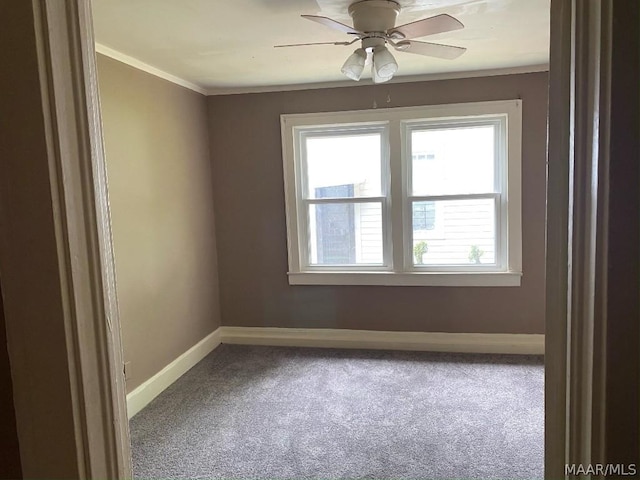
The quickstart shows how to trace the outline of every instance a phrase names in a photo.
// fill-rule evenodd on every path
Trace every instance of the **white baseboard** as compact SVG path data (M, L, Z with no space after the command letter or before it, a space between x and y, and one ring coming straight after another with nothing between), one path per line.
M221 342L221 327L213 332L181 355L155 375L135 389L127 395L127 404L128 418L132 417L149 404L152 400L217 347Z
M489 334L467 333L417 332L399 332L335 329L271 328L273 327L230 327L226 326L221 328L221 343L232 344L285 346L338 348L377 349L445 352L478 353L525 354L544 354L544 334Z
M534 334L489 334L465 333L368 331L364 330L283 328L262 327L219 327L219 328L181 355L155 375L127 395L128 418L132 417L149 404L152 400L222 343L231 344L308 347L398 350L471 353L544 354L544 335Z

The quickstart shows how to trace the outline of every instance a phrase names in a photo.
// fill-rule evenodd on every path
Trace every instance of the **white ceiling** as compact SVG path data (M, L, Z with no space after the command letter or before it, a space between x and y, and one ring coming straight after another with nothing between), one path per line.
M346 9L352 0L93 0L96 42L101 45L206 89L212 93L255 88L344 81L339 68L355 46L315 46L291 48L272 48L281 44L346 40L347 35L301 18L300 14L321 14L351 25ZM549 0L400 0L403 9L398 18L397 25L445 12L459 19L465 26L464 30L424 37L420 40L466 47L468 51L456 60L444 60L394 51L399 67L396 77L480 71L495 69L520 69L548 64L549 43ZM367 77L360 83L371 83Z

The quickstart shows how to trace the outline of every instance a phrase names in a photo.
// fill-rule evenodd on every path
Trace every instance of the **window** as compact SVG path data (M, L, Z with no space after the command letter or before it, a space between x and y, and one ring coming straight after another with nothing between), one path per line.
M413 205L413 209L412 213L414 236L415 236L416 231L421 231L434 230L435 226L435 202L427 201L415 202Z
M520 184L521 100L316 114L281 115L288 238L290 284L504 286L520 285L521 273L521 201Z

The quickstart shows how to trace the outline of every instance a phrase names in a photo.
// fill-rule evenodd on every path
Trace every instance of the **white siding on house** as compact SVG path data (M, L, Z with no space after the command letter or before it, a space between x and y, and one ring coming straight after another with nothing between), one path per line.
M359 263L382 263L383 257L382 209L380 203L364 203L356 205L356 261ZM360 196L377 195L376 188L379 192L379 186L372 187L371 182L366 181L356 185L356 190Z
M470 199L468 200L458 200L436 201L436 212L435 229L430 231L420 230L414 232L414 245L421 241L426 241L428 245L428 252L421 257L424 265L463 264L474 263L468 258L474 244L484 252L480 258L480 264L490 264L495 263L495 226L494 199Z
M494 203L493 199L471 199L463 200L435 201L436 210L435 229L414 231L414 245L421 241L427 241L428 251L422 258L424 265L468 264L475 263L468 258L474 245L483 252L480 258L480 264L495 264L495 240ZM356 263L380 263L383 249L382 218L381 206L377 203L365 203L356 205L355 215L356 219ZM360 195L366 195L367 183L363 183L358 186Z

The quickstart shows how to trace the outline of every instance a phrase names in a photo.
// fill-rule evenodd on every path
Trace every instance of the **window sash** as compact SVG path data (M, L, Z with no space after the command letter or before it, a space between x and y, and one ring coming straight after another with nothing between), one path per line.
M299 177L297 181L298 189L298 199L313 200L315 198L310 195L308 166L307 157L307 139L337 137L376 135L380 135L380 177L381 179L380 190L382 196L387 196L389 191L388 179L389 173L389 158L388 151L389 137L388 132L389 130L387 122L378 122L375 124L364 123L360 125L347 124L343 125L330 125L326 127L318 126L295 129L294 134L298 136L299 166L298 164ZM374 198L374 196L360 196L358 197L346 197L349 198Z
M383 202L387 199L383 196L371 196L369 197L339 197L317 198L313 198L303 199L300 201L307 205L316 204L344 203L360 203Z
M502 212L504 210L502 205L504 196L499 193L475 193L473 194L439 195L424 195L408 197L405 202L405 217L411 220L404 225L403 259L404 271L413 272L439 272L488 271L505 271L507 252L502 243L502 237L500 233L504 228L504 222ZM494 212L493 216L494 226L494 248L495 262L490 264L458 264L414 265L413 258L413 245L414 237L412 219L412 207L414 202L435 201L475 200L473 199L492 199L494 204Z
M386 271L392 268L391 222L389 210L390 200L389 196L390 186L389 123L384 121L350 124L336 124L324 126L309 126L293 129L294 141L298 146L298 155L296 159L297 182L296 201L298 205L298 260L301 271ZM321 138L360 135L380 135L380 161L381 195L373 196L343 197L315 198L311 197L308 184L309 180L307 162L306 140L310 138ZM309 209L310 205L332 204L331 203L347 204L370 203L379 203L381 207L382 222L383 264L378 264L316 265L311 263L311 227L309 219Z
M484 271L499 272L508 270L508 211L507 207L508 195L507 117L506 112L480 118L472 117L413 119L400 122L402 141L401 161L404 175L404 186L402 198L403 211L402 234L402 272L445 272ZM472 199L488 199L494 199L494 240L495 262L491 264L478 265L474 264L451 265L413 265L413 241L412 204L417 201L438 201ZM489 126L494 127L493 191L481 193L465 193L429 195L413 194L413 159L412 134L417 131L471 128Z
M342 199L338 198L306 199L301 200L303 218L300 218L300 230L305 232L305 235L301 235L300 242L300 256L302 271L390 271L392 267L390 254L391 246L388 239L389 227L388 203L386 197L371 197L355 198L350 197ZM310 220L310 207L313 205L328 205L331 204L344 204L348 205L365 204L379 204L381 209L382 250L383 256L383 263L367 264L368 263L323 265L311 263L312 241L312 234Z
M406 172L406 196L420 196L413 194L413 157L412 134L419 131L436 130L450 130L489 126L494 128L493 193L506 192L506 179L507 157L505 152L506 140L506 115L496 115L485 119L467 118L438 119L420 120L414 120L401 122L402 135L404 139L402 157ZM468 192L460 191L451 195L470 193Z

